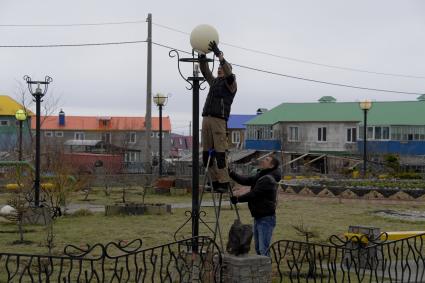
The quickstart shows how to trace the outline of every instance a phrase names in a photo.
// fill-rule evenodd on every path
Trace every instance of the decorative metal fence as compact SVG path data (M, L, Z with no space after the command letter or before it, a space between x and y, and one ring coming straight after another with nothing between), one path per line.
M137 240L127 243L120 242L118 243L112 242L105 245L99 244L82 248L70 245L65 248L62 256L0 253L0 282L60 282L64 283L87 282L191 282L221 282L221 265L222 259L217 246L209 237L197 237L170 243L155 247L143 249L141 240ZM197 253L192 253L193 248L197 249Z
M384 233L377 240L355 237L343 240L335 236L331 237L330 244L317 244L283 240L275 242L270 248L273 270L274 282L370 282L425 282L425 249L424 240L425 234L410 237L394 241L387 241Z
M151 248L142 248L142 240L135 240L128 243L120 242L81 247L68 245L61 256L0 253L0 282L61 282L65 283L76 282L120 282L223 282L222 256L218 247L213 240L207 237L198 237L178 241ZM385 240L385 234L376 239L368 239L364 237L354 237L343 240L334 236L330 238L330 244L320 244L283 240L273 243L270 248L273 276L273 282L362 282L425 282L425 234L418 235L394 241ZM195 247L198 252L192 254Z

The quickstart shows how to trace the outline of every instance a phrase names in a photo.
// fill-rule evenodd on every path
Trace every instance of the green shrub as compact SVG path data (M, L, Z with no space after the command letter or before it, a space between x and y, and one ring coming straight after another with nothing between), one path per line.
M384 161L385 165L389 167L395 171L393 172L399 172L400 170L400 163L399 158L397 155L393 154L388 154L384 156Z
M402 172L400 173L395 173L394 176L395 178L402 179L422 179L421 175L417 173L413 172Z

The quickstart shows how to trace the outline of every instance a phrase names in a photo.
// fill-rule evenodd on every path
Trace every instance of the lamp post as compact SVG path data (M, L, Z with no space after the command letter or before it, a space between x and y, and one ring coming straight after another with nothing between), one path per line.
M363 138L363 178L367 177L366 176L367 164L367 112L371 109L372 105L372 102L369 100L364 100L359 103L360 108L363 110L364 114L364 119Z
M40 189L40 123L40 105L43 97L47 92L49 84L53 81L51 77L46 76L44 81L32 81L31 77L27 76L24 76L24 79L27 83L29 91L34 98L36 103L36 138L35 161L35 169L34 192L34 203L35 207L39 207ZM33 85L37 86L34 92Z
M26 112L22 109L18 109L15 114L15 118L19 121L19 155L18 160L21 161L22 161L22 131L23 121L25 121L27 117Z
M162 176L163 172L162 167L162 132L163 134L162 127L162 107L165 106L168 100L168 96L158 93L153 98L156 105L158 106L159 110L159 176Z
M198 25L192 32L190 38L190 42L192 46L192 50L191 57L185 58L180 58L180 53L176 50L172 50L168 53L170 57L177 57L178 61L178 70L182 78L190 85L187 89L192 91L192 131L193 135L192 150L192 209L191 213L192 225L192 237L196 237L199 236L199 213L200 209L199 198L199 95L200 85L205 79L199 76L199 63L204 62L213 62L213 60L206 57L200 57L199 54L205 54L210 52L208 49L208 45L210 41L216 41L217 45L219 43L217 31L212 27L208 25ZM186 78L181 72L180 67L180 62L184 62L192 64L193 75ZM198 243L195 239L192 243L192 253L198 253Z

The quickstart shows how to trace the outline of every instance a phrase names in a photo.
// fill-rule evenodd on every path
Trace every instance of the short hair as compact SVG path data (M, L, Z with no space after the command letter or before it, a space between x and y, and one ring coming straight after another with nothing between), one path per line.
M270 156L271 160L270 161L273 167L271 168L276 169L280 166L280 164L279 160L275 157L274 156Z

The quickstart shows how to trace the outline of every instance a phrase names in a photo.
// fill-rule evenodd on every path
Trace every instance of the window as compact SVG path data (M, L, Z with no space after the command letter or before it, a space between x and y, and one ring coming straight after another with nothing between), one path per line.
M256 139L258 140L262 140L263 138L263 129L258 129L256 133Z
M171 145L174 145L174 139L171 139Z
M127 133L127 142L132 143L136 143L136 133L134 132L129 132L131 133Z
M367 127L367 139L373 139L373 127Z
M318 128L318 141L322 141L323 142L327 141L327 128L325 127L322 127Z
M53 137L53 132L49 131L45 131L47 132L44 132L44 136L47 137Z
M347 131L347 139L346 141L350 143L353 143L357 141L357 128L348 128Z
M61 131L57 131L56 133L55 131L55 137L63 137L64 135L65 134Z
M84 140L85 138L85 134L82 132L76 132L74 135L74 139L77 140Z
M9 121L7 120L0 120L0 126L9 126Z
M183 139L181 138L179 138L179 145L183 145Z
M374 127L374 139L377 140L388 140L389 138L389 127L385 127L378 126Z
M109 144L111 143L111 133L109 132L105 132L104 134L103 132L101 138L104 143Z
M390 138L390 127L375 127L375 140L389 140Z
M298 127L289 127L289 139L287 140L292 141L299 141L299 131Z
M137 158L136 152L126 152L124 158L126 163L127 162L136 162L136 156Z
M390 138L390 128L388 127L382 127L382 139L387 140L391 139Z
M239 144L240 142L240 132L238 131L232 131L232 143L235 144Z
M375 127L375 139L378 140L382 139L382 128L380 127Z

